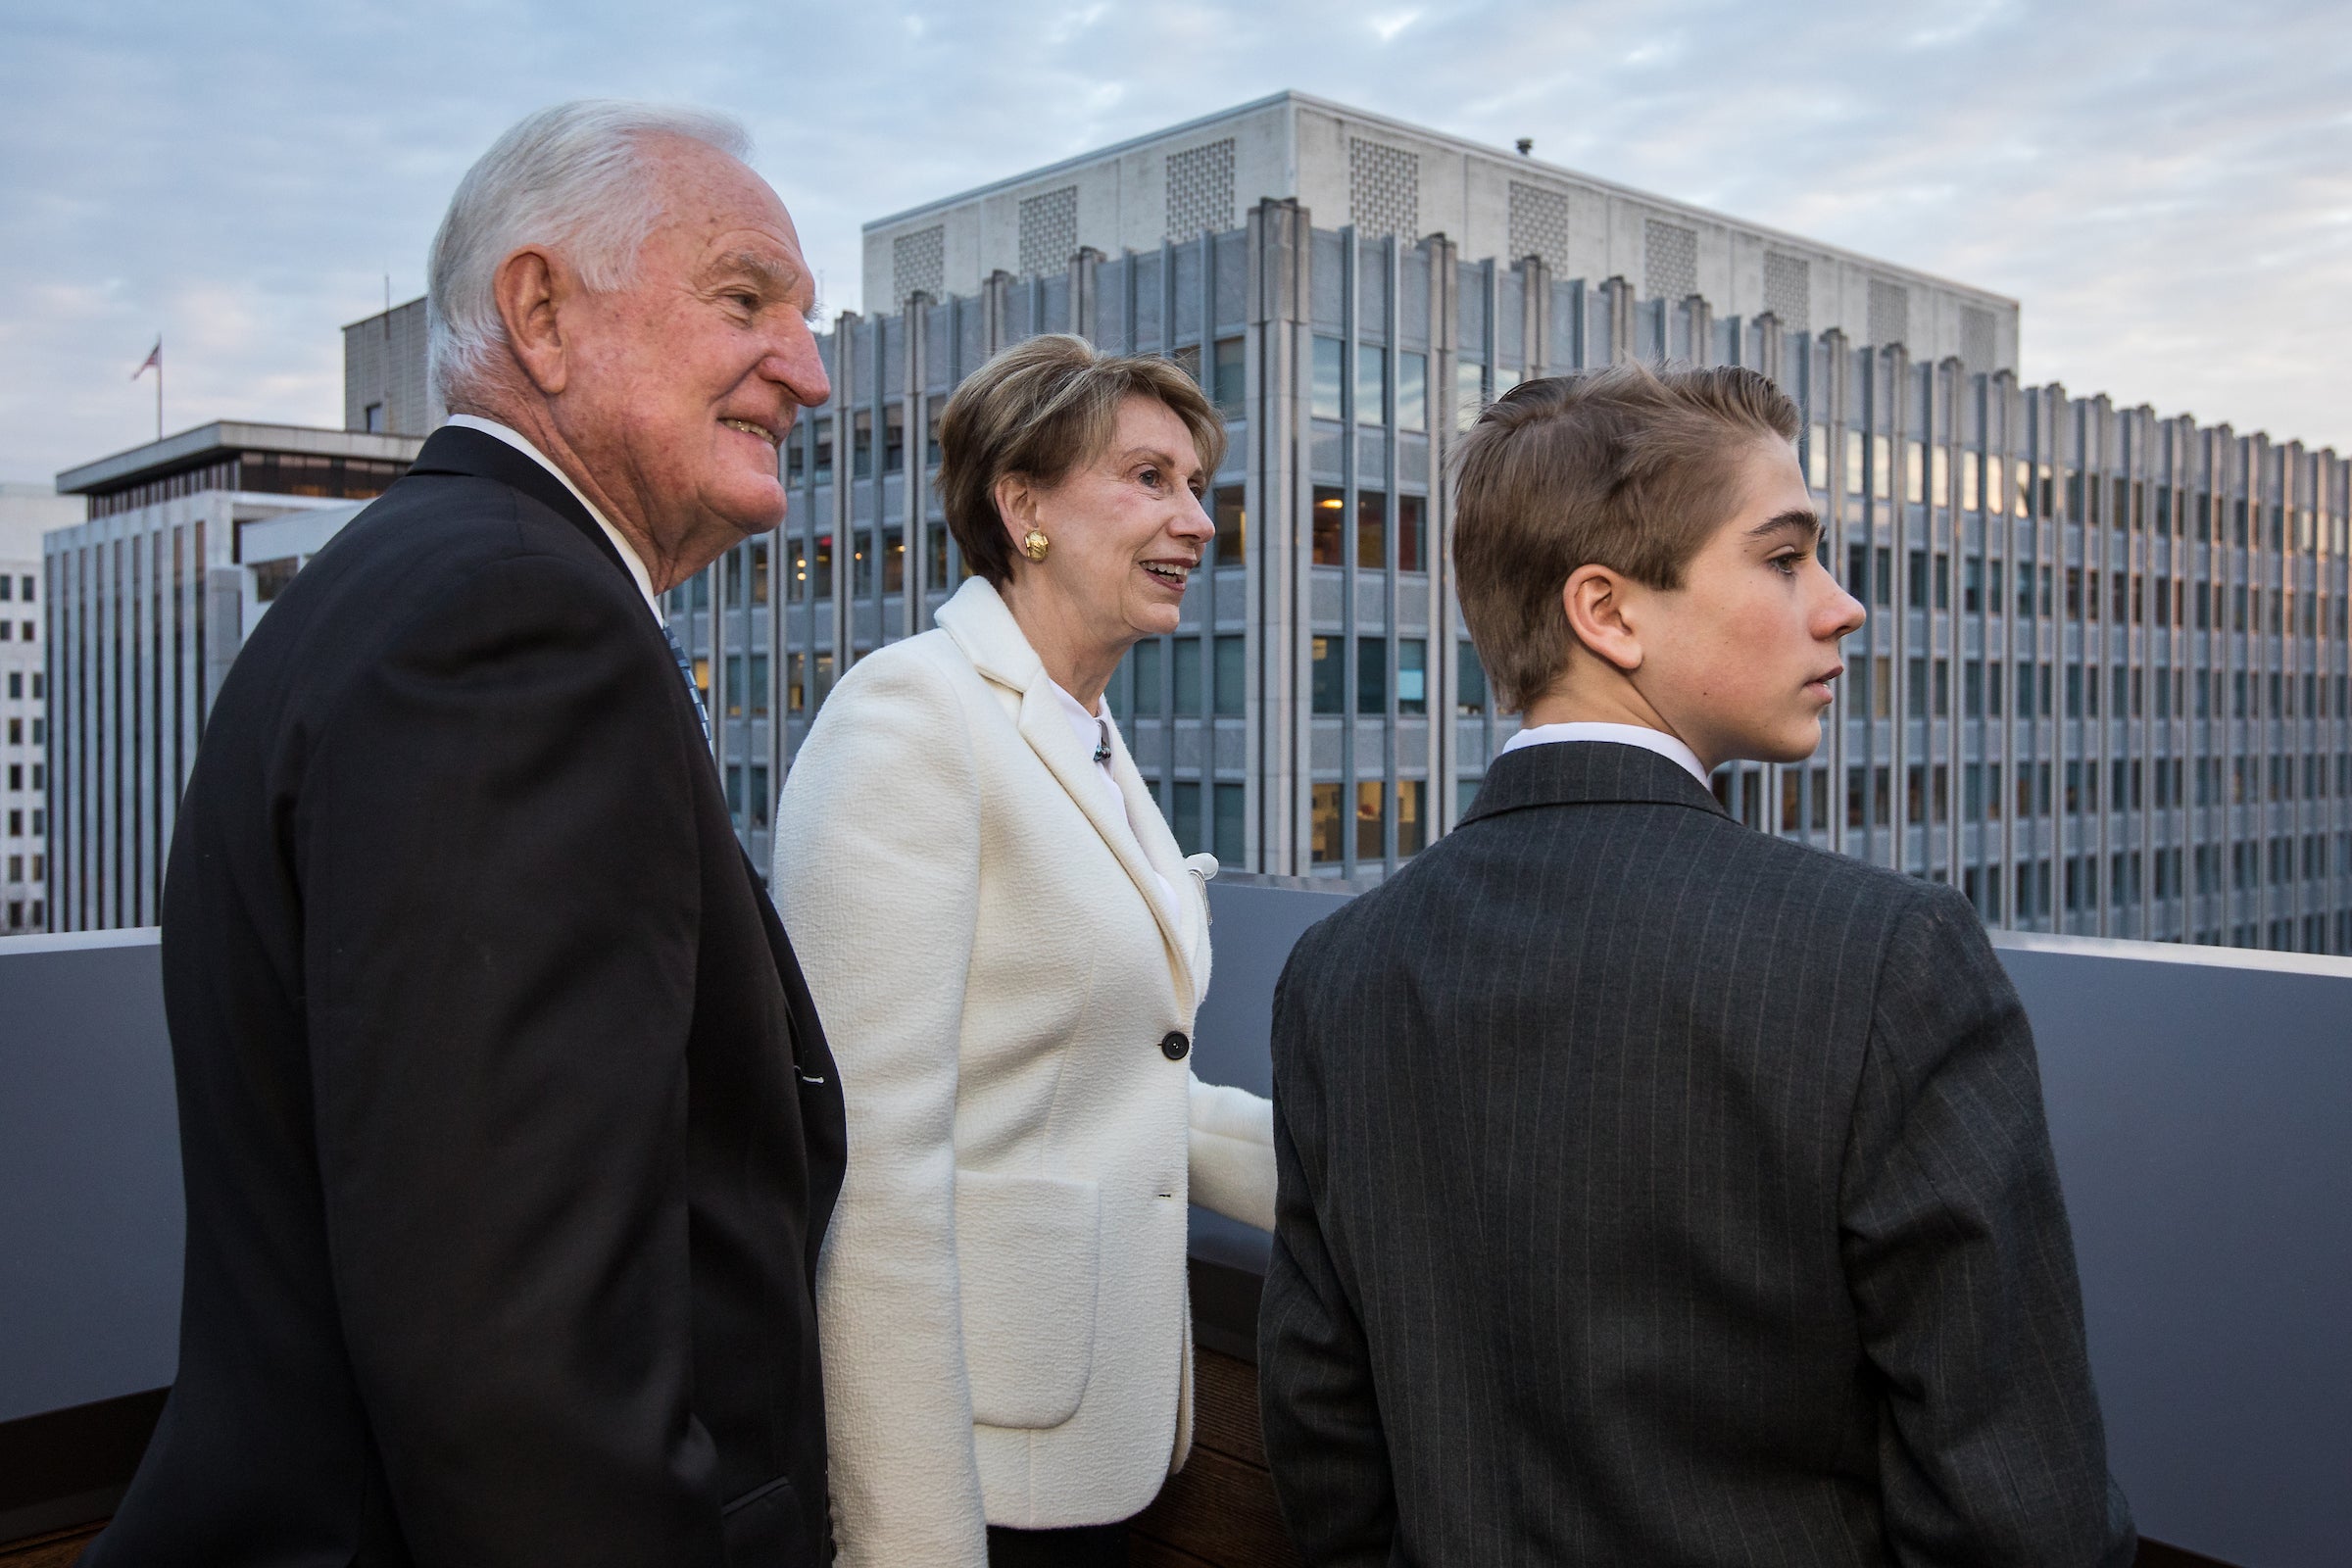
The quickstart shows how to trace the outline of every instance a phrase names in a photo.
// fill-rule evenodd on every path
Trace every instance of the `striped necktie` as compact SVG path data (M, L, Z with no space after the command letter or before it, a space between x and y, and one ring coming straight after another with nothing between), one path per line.
M674 633L667 624L663 623L664 636L693 705L704 733L707 747L712 743L710 719L690 661Z

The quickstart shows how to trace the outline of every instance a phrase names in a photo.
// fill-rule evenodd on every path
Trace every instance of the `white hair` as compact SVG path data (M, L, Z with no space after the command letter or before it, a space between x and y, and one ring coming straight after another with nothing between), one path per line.
M429 252L427 284L428 353L432 379L445 404L456 405L479 387L508 342L494 296L495 271L518 248L536 245L559 249L589 289L604 292L632 283L638 252L663 212L663 198L649 176L644 146L659 138L684 138L746 161L752 146L744 127L727 116L705 111L617 100L579 100L539 110L507 130L469 170L457 187Z

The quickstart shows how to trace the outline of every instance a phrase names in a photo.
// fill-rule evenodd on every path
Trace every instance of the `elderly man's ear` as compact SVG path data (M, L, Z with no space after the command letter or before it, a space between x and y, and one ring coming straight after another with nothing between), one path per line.
M577 288L576 280L562 264L536 248L523 248L504 259L494 277L493 294L516 364L541 395L553 398L564 390L568 372L559 308Z

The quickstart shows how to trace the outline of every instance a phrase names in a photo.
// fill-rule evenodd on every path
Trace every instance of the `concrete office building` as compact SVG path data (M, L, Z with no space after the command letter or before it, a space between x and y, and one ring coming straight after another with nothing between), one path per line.
M672 618L710 684L720 763L747 846L763 860L775 787L836 673L878 645L922 629L962 571L937 509L932 430L948 391L998 347L1039 331L1074 330L1109 348L1166 354L1193 368L1225 412L1235 440L1210 497L1219 536L1175 636L1138 645L1110 698L1182 845L1254 871L1378 879L1457 819L1513 720L1494 712L1448 582L1446 453L1458 420L1522 377L1634 357L1756 365L1806 407L1805 462L1829 526L1825 555L1874 609L1820 756L1803 765L1726 769L1717 784L1728 807L1755 826L1960 885L1992 923L2079 933L2352 953L2352 754L2345 715L2346 465L2333 454L2015 382L2013 307L1978 369L1951 337L1934 359L1832 325L1799 332L1774 312L1721 312L1701 289L1648 295L1623 276L1565 277L1537 255L1469 257L1449 238L1317 227L1303 203L1271 199L1234 225L1109 256L1082 246L1054 266L865 319L846 314L824 341L835 401L806 416L785 450L791 517L669 597Z
M2017 369L2019 306L2008 298L1483 145L1297 92L1286 92L878 220L863 226L863 298L868 310L899 310L917 292L936 298L976 292L997 270L1022 277L1058 271L1084 247L1113 258L1238 227L1244 212L1264 198L1293 199L1327 226L1350 225L1359 238L1447 236L1460 258L1540 259L1554 277L1628 278L1642 296L1678 304L1695 294L1719 317L1774 315L1785 332L1841 331L1856 342L1903 343L1922 364L1955 355L1974 372Z
M80 500L87 520L47 532L42 543L49 663L47 842L52 929L71 932L155 923L173 821L210 706L249 624L328 532L405 470L421 443L414 438L220 420L60 473L56 489ZM320 514L307 533L275 521L297 512Z
M78 518L82 507L45 487L0 483L0 934L47 930L45 652L40 630L43 615L41 532Z

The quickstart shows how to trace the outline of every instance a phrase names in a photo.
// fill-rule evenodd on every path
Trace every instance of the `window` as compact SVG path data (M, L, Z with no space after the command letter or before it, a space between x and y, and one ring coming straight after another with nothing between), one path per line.
M1203 789L1201 783L1191 781L1177 781L1172 788L1170 828L1181 852L1188 855L1198 853L1203 848L1202 839L1204 825L1202 820Z
M1241 486L1223 486L1213 491L1211 499L1212 514L1216 531L1214 564L1219 567L1240 566L1246 564L1247 534L1246 489Z
M1315 863L1337 863L1344 859L1340 807L1341 784L1336 783L1316 783L1311 788L1311 858Z
M1356 373L1353 405L1356 421L1364 423L1386 424L1389 411L1386 385L1388 354L1384 347L1359 343L1355 350Z
M1198 384L1202 384L1200 350L1199 344L1189 344L1174 349L1170 357L1175 365Z
M1360 571L1386 570L1386 519L1387 498L1384 492L1360 489L1357 494L1356 514L1356 566Z
M1239 868L1246 859L1246 811L1245 785L1238 783L1218 783L1213 786L1213 843L1211 851L1227 867Z
M1312 546L1312 563L1317 565L1339 566L1345 564L1343 537L1345 506L1344 492L1337 488L1318 486L1313 489L1311 528Z
M873 537L870 530L856 534L851 574L851 590L853 597L863 598L872 593L874 582L874 550Z
M1965 512L1980 511L1982 496L1981 483L1985 465L1995 465L1999 460L1984 458L1972 454L1965 454L1960 466L1961 484L1960 509Z
M380 401L365 405L363 428L365 432L379 433L385 429L384 415L384 406Z
M1926 497L1925 451L1921 443L1915 440L1905 442L1904 460L1905 473L1905 500L1911 504L1922 504Z
M796 538L788 542L790 561L785 587L787 604L799 604L805 602L808 595L808 581L809 566L808 541Z
M771 667L769 655L761 653L750 655L746 697L748 710L753 717L761 718L768 716L770 711L769 690Z
M1242 716L1246 710L1247 685L1246 662L1246 639L1241 633L1216 636L1214 647L1214 711L1219 716Z
M834 464L834 420L830 416L817 417L813 422L812 433L813 454L810 471L816 483L828 483L832 480Z
M1426 431L1428 427L1428 359L1426 354L1418 352L1400 352L1398 356L1396 395L1396 425L1401 430Z
M1425 569L1422 551L1425 499L1419 496L1399 495L1397 501L1397 570L1420 572Z
M1357 713L1376 716L1385 712L1387 701L1387 641L1386 637L1366 636L1357 639Z
M1850 428L1845 431L1844 455L1844 489L1849 496L1862 496L1865 482L1865 437L1862 431Z
M1236 336L1216 340L1213 347L1213 377L1211 387L1212 400L1220 413L1233 419L1243 416L1246 407L1246 363L1244 338Z
M1344 639L1338 636L1317 636L1312 639L1312 711L1316 714L1339 714L1345 711Z
M807 656L799 651L786 655L786 683L784 697L787 713L800 713L805 711L805 688L807 668Z
M932 523L925 526L926 555L925 586L927 590L935 592L948 585L950 573L950 536L945 524Z
M1337 420L1345 417L1344 345L1341 339L1316 335L1312 347L1310 413L1313 417Z
M751 599L755 606L766 606L769 602L769 546L765 538L752 541L750 548Z
M1485 403L1484 388L1484 366L1465 360L1457 360L1455 396L1457 427L1467 429L1474 423Z
M1807 428L1805 459L1807 482L1812 490L1827 492L1830 487L1830 438L1827 424L1814 423Z
M1400 714L1425 714L1427 710L1426 690L1426 641L1418 638L1402 638L1397 641L1397 709Z
M834 592L835 584L832 535L828 532L815 536L809 566L810 591L817 598L830 599Z
M1385 785L1379 781L1361 781L1356 786L1355 820L1355 856L1360 860L1377 860L1385 858L1387 814Z
M1427 785L1423 780L1400 780L1397 785L1397 855L1399 858L1410 858L1426 846Z
M853 415L852 463L852 475L856 480L869 477L872 471L873 418L871 410L859 410Z
M927 466L937 466L943 458L940 440L940 425L946 400L944 396L934 395L926 399L926 426L925 463Z
M1173 644L1174 712L1177 717L1198 717L1202 715L1202 647L1200 637L1177 638Z
M886 406L884 413L884 472L889 473L903 472L905 465L905 444L906 424L904 400L894 400Z
M1457 714L1463 716L1483 715L1486 711L1488 700L1487 684L1481 661L1474 645L1467 641L1457 643Z
M1158 717L1164 713L1161 674L1163 644L1156 639L1147 639L1136 644L1130 656L1134 687L1133 711L1140 716Z
M1891 499L1892 466L1891 440L1887 435L1878 434L1870 438L1871 495L1878 500Z

